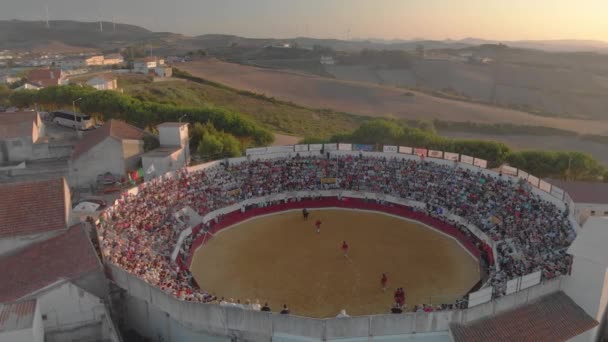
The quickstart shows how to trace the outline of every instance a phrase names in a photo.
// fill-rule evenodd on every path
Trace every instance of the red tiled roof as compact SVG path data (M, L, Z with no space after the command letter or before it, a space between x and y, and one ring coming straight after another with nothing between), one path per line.
M31 137L33 132L33 126L37 124L38 119L37 112L31 111L27 111L23 112L10 112L0 113L0 140L5 139L9 139L23 137Z
M11 236L48 232L67 228L66 207L66 196L63 178L28 182L0 184L0 238Z
M59 81L61 80L57 79L31 79L28 81L32 84L43 88L52 86L56 86L60 84Z
M62 75L62 73L60 69L33 69L35 70L31 70L28 74L28 78L29 80L36 79L38 80L43 79L48 79L46 80L55 79L60 79Z
M24 302L9 303L4 305L0 305L0 332L5 331L12 331L21 330L32 327L36 308L36 300L22 301Z
M576 203L608 204L608 183L592 182L569 182L550 179L549 182L554 185L566 191L570 196L572 200Z
M481 319L465 325L457 324L451 324L450 326L455 342L516 341L545 342L566 341L598 325L597 321L592 318L569 297L564 292L560 291L555 293L544 296L533 302L528 304L485 319Z
M80 224L70 228L67 232L42 242L31 245L15 254L0 259L0 268L2 275L0 279L0 302L7 302L16 300L41 289L62 279L71 280L78 278L101 267L97 254L82 226Z
M95 146L103 141L108 137L112 137L121 140L140 140L146 135L145 131L121 121L112 119L104 124L104 125L86 134L82 140L75 146L71 158L74 160L79 158L83 154Z
M60 81L62 77L62 73L60 69L34 69L29 72L27 77L30 82L41 86L46 87L55 85L59 85Z

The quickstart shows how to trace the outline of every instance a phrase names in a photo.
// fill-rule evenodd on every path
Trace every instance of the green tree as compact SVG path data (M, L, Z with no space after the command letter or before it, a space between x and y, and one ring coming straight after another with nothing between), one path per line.
M213 135L209 134L205 134L202 138L198 145L197 152L205 159L218 159L222 156L223 148L223 144L220 137Z
M10 104L10 98L13 92L8 86L2 84L1 86L0 84L0 105L5 106L11 105Z

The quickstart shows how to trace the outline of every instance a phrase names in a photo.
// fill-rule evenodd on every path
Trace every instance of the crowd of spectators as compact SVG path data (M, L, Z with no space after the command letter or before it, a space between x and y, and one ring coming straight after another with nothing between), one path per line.
M426 203L428 212L435 217L444 217L448 214L457 215L474 225L498 243L498 254L494 258L500 269L491 273L491 284L498 289L498 295L504 292L507 280L541 270L545 279L568 273L571 260L564 252L576 236L565 212L532 192L530 186L522 182L514 182L504 177L492 177L453 165L439 165L435 163L391 158L344 156L322 157L297 157L284 159L247 161L237 164L217 166L206 170L188 173L185 169L169 179L157 179L142 186L137 195L126 194L102 215L98 227L104 258L132 273L149 283L184 300L223 303L214 295L198 289L189 272L170 261L170 255L182 230L188 226L175 219L174 213L188 205L202 216L210 212L250 198L289 192L336 189L367 192L389 195ZM197 236L191 236L182 243L182 253L188 254L192 242ZM479 241L464 226L449 221L479 245ZM323 181L335 177L335 183ZM206 229L214 222L207 222Z

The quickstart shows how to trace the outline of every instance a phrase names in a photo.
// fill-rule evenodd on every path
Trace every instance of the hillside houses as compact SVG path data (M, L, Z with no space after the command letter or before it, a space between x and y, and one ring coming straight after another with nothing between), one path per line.
M152 57L147 57L141 60L135 61L133 64L133 72L137 73L150 75L156 77L172 77L172 68L165 64L164 59L158 57L150 56Z
M109 74L103 74L94 77L88 80L86 84L98 90L115 90L118 88L117 84L117 80L116 76Z
M68 84L68 80L60 69L53 69L50 68L46 69L33 69L28 73L27 78L28 82L41 88L52 86L63 85Z

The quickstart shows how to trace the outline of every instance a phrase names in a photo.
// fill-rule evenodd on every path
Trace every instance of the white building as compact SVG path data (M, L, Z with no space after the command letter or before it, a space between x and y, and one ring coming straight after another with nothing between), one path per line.
M55 65L61 69L64 70L76 69L83 68L87 66L86 62L84 58L76 57L74 58L66 58L55 62Z
M602 326L606 329L606 311L608 303L608 249L606 245L608 241L608 218L590 217L582 228L579 234L568 250L568 254L573 256L571 276L567 278L566 293L590 316L600 323L600 327L596 327L588 333L589 337L586 341L596 340Z
M14 303L0 304L0 341L15 342L44 342L44 331L39 306L36 300L29 300Z
M190 156L189 151L188 123L169 122L158 125L160 147L142 155L142 167L145 173L143 178L147 181L158 176L160 176L168 172L180 169L187 165Z
M45 127L37 111L25 111L23 112L4 112L0 113L0 164L13 163L49 157L48 144L44 138L45 132Z
M125 178L128 172L137 170L144 150L143 139L147 133L140 129L118 120L110 120L101 127L87 133L75 147L69 162L69 181L71 186L80 187L95 184L99 176L108 173Z
M29 82L27 82L15 89L16 91L25 90L39 90L44 88L36 84Z
M104 56L103 66L104 65L115 65L120 64L124 62L124 58L119 54L112 54Z
M321 56L320 61L321 64L326 65L334 65L335 63L335 61L333 57L331 56Z
M557 180L549 180L553 185L557 186L566 191L574 203L574 216L578 223L582 225L590 217L597 216L604 217L608 217L608 183L590 182L568 182Z
M117 83L117 78L110 74L102 74L104 75L99 75L87 81L86 84L98 90L115 90L118 88Z
M160 65L156 57L147 57L142 60L136 61L133 64L133 70L135 73L139 73L148 74L150 69L153 69ZM163 63L164 65L164 60Z
M161 65L162 66L158 66L152 69L149 70L154 72L154 76L159 77L171 77L172 75L172 68L167 66Z
M108 298L108 285L97 253L83 225L78 224L56 236L40 241L0 258L0 267L3 275L0 279L0 303L13 303L26 301L30 312L35 311L23 330L22 335L38 336L43 327L45 342L73 341L119 341L117 331L110 318L110 314L102 300ZM45 217L41 211L34 216L39 216L42 221ZM36 311L32 310L32 302L37 302ZM25 206L34 203L30 202L21 202Z

